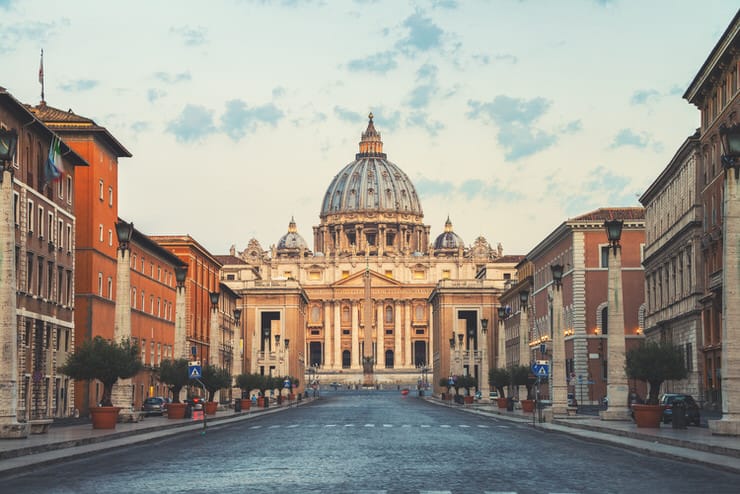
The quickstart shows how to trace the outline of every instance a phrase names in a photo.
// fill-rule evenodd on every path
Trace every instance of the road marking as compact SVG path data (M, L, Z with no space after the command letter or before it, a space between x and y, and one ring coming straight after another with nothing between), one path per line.
M261 425L254 425L256 426L251 426L250 429L258 429L262 427Z
M383 427L386 428L390 428L395 427L391 424L383 424Z
M375 424L365 424L364 427L375 427Z
M354 424L345 424L344 427L353 427L356 425Z
M273 425L269 426L269 429L273 429L282 427L282 425Z
M292 424L288 426L286 427L288 428L295 428L301 426L298 424Z
M461 428L470 428L470 426L469 425L461 424L458 426Z
M336 427L336 424L326 424L325 427Z
M404 424L400 427L407 428L412 426L409 424Z
M427 428L431 427L431 425L425 424L421 424L420 427L423 428Z
M483 428L489 428L489 426L488 425L480 424L476 427Z
M443 424L439 426L442 428L450 428L451 426L447 424Z

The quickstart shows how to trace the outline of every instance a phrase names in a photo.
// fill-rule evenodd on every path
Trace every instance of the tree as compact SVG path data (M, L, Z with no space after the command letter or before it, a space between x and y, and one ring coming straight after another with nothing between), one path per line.
M139 357L139 347L128 339L124 339L119 344L97 336L91 340L85 340L79 348L73 354L69 355L64 365L60 367L58 371L76 380L84 380L91 381L97 379L103 384L103 391L101 406L112 406L111 396L114 384L120 379L126 379L135 376L143 367Z
M231 386L231 376L228 370L209 364L203 367L201 380L206 388L208 394L207 401L212 402L216 391L227 388Z
M509 371L505 368L493 368L489 370L489 375L488 377L490 386L497 389L498 393L501 398L505 397L504 388L510 384L510 375Z
M688 373L686 367L683 354L679 348L667 342L648 342L627 352L626 359L625 372L630 379L636 379L650 384L647 404L655 405L659 404L658 397L661 385L664 381L685 379Z
M470 396L470 389L473 388L473 389L477 387L477 380L474 376L470 375L463 376L458 377L459 386L466 390L466 395Z
M242 396L246 392L248 398L249 392L254 389L259 389L260 383L262 376L258 374L245 373L238 375L236 381L238 386L242 391Z
M167 385L173 394L173 403L180 403L179 396L182 388L189 384L189 376L188 371L189 361L184 358L173 360L164 360L160 363L159 374L160 381Z
M516 386L526 386L527 391L527 395L526 399L530 400L533 399L533 386L536 380L532 374L529 367L524 365L516 365L509 368L510 378L510 384Z
M443 377L439 379L439 386L447 389L447 394L450 394L451 386L449 378Z

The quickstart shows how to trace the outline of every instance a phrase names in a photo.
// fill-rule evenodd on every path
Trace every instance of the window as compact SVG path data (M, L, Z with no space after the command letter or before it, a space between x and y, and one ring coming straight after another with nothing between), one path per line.
M601 314L602 316L602 326L601 330L603 335L607 335L608 333L608 306L605 306L602 310Z
M72 180L71 176L67 176L66 182L67 194L67 203L71 205L72 199Z
M108 277L107 282L107 290L108 298L112 300L113 299L112 286L112 277Z
M160 281L161 281L161 268L159 265L157 268L157 280Z
M104 183L102 179L100 179L99 182L99 200L102 201L104 200Z
M600 264L601 268L608 268L609 264L609 259L610 249L609 245L601 245L600 248Z
M109 186L108 188L109 202L109 206L112 207L113 205L113 188Z
M98 295L102 297L103 293L103 277L102 273L99 272L98 275Z
M109 246L112 246L113 244L113 238L112 231L110 228L108 231L108 238Z
M44 257L39 257L37 265L37 289L36 294L40 297L44 296L43 295L44 261Z
M57 224L57 228L56 241L59 248L61 250L64 244L64 223L62 219L59 219Z
M104 236L104 231L103 226L101 223L99 226L99 241L102 242L104 241L103 234Z
M349 276L349 271L347 270L343 270L342 272L342 276L343 280L344 278L348 278Z
M136 302L137 296L136 298L137 292L137 291L136 287L132 287L132 308L136 309Z
M34 215L33 216L34 211L34 204L32 201L28 201L27 206L27 231L31 234L34 230L34 219L33 221Z
M67 253L71 253L72 241L72 228L71 224L67 224L66 226L67 232Z
M18 227L20 223L19 221L20 217L20 211L19 209L20 195L16 192L13 193L14 201L14 223L16 227Z
M141 292L141 310L144 311L145 309L145 293L143 289Z
M54 216L53 212L49 212L48 214L47 231L47 240L50 242L54 242L55 240L53 235L54 231Z
M451 271L447 269L442 271L442 279L450 279L451 277Z
M413 279L417 280L421 280L424 279L424 271L420 270L414 270L413 273Z
M391 270L385 270L385 273L384 273L386 277L392 279L393 277L393 271Z
M67 270L66 273L65 299L68 306L73 306L72 293L72 286L73 276L71 270Z
M40 206L38 206L38 225L37 223L39 238L43 240L44 228L44 209Z
M56 301L60 304L64 305L63 292L63 278L64 272L63 267L59 266L57 269L57 280Z
M52 260L47 263L47 277L46 296L47 300L51 300L53 295L53 284L54 268L54 264Z
M58 180L57 183L58 198L63 199L64 197L64 184L62 180Z
M393 321L393 308L391 305L387 305L385 309L385 322L388 323L392 323Z
M687 371L692 372L693 370L693 360L692 355L693 351L692 348L693 346L691 342L689 342L685 344L685 362Z

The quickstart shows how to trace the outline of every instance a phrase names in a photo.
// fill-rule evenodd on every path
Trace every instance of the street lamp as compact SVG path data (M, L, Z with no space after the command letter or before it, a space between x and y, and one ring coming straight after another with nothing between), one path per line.
M498 341L497 356L496 367L501 368L505 367L506 359L505 328L506 308L500 305L497 309L498 320L499 324L498 331Z
M216 291L208 293L212 308L209 332L209 364L217 366L221 366L223 364L219 360L219 348L220 330L218 304L219 303L220 293Z
M609 330L607 336L607 385L608 409L600 413L601 420L630 420L630 410L628 406L628 383L625 371L625 342L622 274L620 241L623 227L623 221L618 219L604 221L604 226L609 243L612 248L612 259L609 259L608 266L607 302L608 306L607 319Z
M134 227L133 222L129 223L122 220L116 221L115 228L116 232L119 242L119 249L124 250L128 250L128 245L131 240L133 232Z
M213 311L214 310L218 309L217 308L220 296L220 292L209 292L209 296Z
M114 339L118 342L132 338L131 317L131 264L130 260L131 252L129 245L132 239L134 231L134 224L119 219L115 224L115 229L118 240L116 275L116 288L114 314ZM112 396L113 405L127 410L131 408L134 385L132 379L119 379L113 387Z
M736 179L740 172L740 123L736 123L728 128L724 123L719 128L719 133L723 152L722 159L723 166L725 169L734 168Z
M188 265L184 263L184 265L175 266L175 276L177 288L183 288L187 277Z
M183 264L174 266L176 285L176 303L175 312L176 316L174 342L173 354L175 358L186 358L188 354L188 345L185 324L186 301L185 290L185 283L187 278L188 268L188 264Z
M13 169L12 163L15 155L18 136L14 128L10 130L0 129L0 164L2 167L0 170L0 184L4 179L3 175L5 171L10 172L12 177Z
M551 302L552 306L552 362L551 366L552 408L552 412L553 416L567 414L567 383L565 367L565 347L563 329L563 308L562 281L564 268L562 264L551 264L550 267L553 281L552 298Z
M485 334L487 333L488 325L488 319L486 318L482 318L481 321L481 329L483 334Z

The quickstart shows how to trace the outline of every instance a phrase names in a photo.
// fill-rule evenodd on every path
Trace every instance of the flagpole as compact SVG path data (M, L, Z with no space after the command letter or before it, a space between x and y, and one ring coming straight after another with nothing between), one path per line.
M43 49L41 49L40 65L39 72L39 81L41 84L41 103L43 104L45 103L44 84L43 60Z

